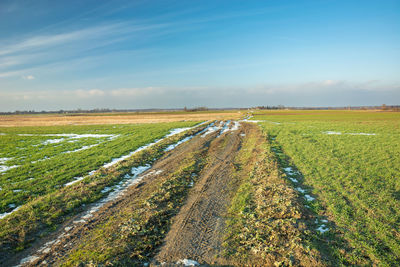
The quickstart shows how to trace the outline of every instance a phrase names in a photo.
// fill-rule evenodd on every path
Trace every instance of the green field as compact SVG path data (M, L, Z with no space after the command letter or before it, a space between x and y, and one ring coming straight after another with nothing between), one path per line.
M171 123L136 125L111 125L77 126L35 127L0 128L0 156L3 160L2 167L18 166L0 173L0 214L9 211L40 196L54 191L71 181L76 177L81 177L109 162L113 159L127 154L137 148L164 136L173 128L193 126L195 122L178 122Z
M134 168L150 164L162 155L167 147L183 138L192 134L202 128L197 127L191 130L185 130L198 122L175 122L155 124L76 126L2 128L0 137L2 150L1 157L9 159L2 162L3 169L14 164L20 166L1 172L1 198L3 209L13 211L11 215L5 216L0 221L0 249L1 255L24 249L36 238L38 234L43 235L56 229L56 227L70 216L81 211L84 205L94 202L107 195L114 185L118 187L117 183L122 182L128 173ZM167 137L156 144L134 154L132 152L158 140L163 137ZM113 165L109 164L106 168L100 168L124 155L132 155ZM184 132L170 136L169 132L180 127ZM82 176L82 181L76 177ZM24 147L18 150L17 146Z
M400 114L387 112L339 111L287 111L269 112L255 111L251 120L258 120L272 145L272 149L279 158L281 168L286 172L288 178L300 194L304 196L304 203L321 218L327 218L329 222L316 220L316 227L321 227L320 238L329 241L331 245L331 253L343 264L393 266L400 264Z

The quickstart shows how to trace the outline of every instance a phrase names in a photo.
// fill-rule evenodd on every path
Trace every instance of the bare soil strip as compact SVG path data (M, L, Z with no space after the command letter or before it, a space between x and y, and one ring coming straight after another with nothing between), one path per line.
M198 181L189 194L187 201L173 221L173 224L158 255L157 255L153 264L164 263L176 263L184 259L189 259L194 260L202 264L220 264L223 260L217 258L221 251L222 238L222 234L224 230L224 217L226 213L227 207L230 202L232 180L235 167L233 164L233 160L237 152L240 149L242 129L238 131L229 132L212 142L208 154L208 159L209 163L201 172Z

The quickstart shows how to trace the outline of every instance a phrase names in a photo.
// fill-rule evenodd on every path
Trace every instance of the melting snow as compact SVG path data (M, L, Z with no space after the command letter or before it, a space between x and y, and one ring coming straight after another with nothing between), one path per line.
M231 131L235 131L239 129L240 125L240 122L236 121L232 122L235 124L231 127ZM240 135L245 136L243 134Z
M98 144L94 144L92 145L84 146L78 149L77 149L70 151L62 152L65 153L71 153L80 151L92 148L93 147L100 145Z
M197 261L188 259L185 259L177 261L177 264L181 264L185 266L198 266L200 265Z
M8 171L10 169L12 169L18 167L18 165L9 166L1 165L0 166L0 173L2 173Z
M9 204L8 206L11 208L15 208L9 212L1 213L0 215L0 219L2 219L7 216L11 214L21 208L21 206L17 207L16 206L15 204Z
M289 179L293 182L298 183L298 180L294 178L289 177Z
M319 233L324 233L330 230L329 229L325 224L323 224L317 228L317 231L321 232Z
M377 135L374 133L347 133L350 135L364 135L368 136Z
M255 123L264 122L264 120L243 120L246 122Z
M64 138L59 138L61 139L49 139L45 141L42 142L43 145L54 144L59 143L65 140Z
M112 188L110 187L106 187L100 192L102 193L106 193L112 190Z
M84 177L74 177L74 180L63 185L65 186L69 186L78 182L82 180Z
M0 164L3 164L7 161L13 158L9 158L3 157L5 158L0 158Z
M310 196L311 195L305 194L305 196L303 197L305 197L307 201L311 201L315 200L315 198Z
M292 167L286 167L285 169L284 167L284 171L288 174L291 175L296 173L296 171L294 171Z
M323 134L334 135L341 135L342 133L341 132L327 131L322 133L325 133Z
M172 150L181 144L193 138L193 136L189 136L185 138L174 144L169 145L168 147L163 150L166 152Z
M30 263L40 258L37 256L29 256L25 258L24 258L20 261L20 265L16 265L19 266L20 266L27 263Z
M372 136L377 135L374 133L345 133L343 134L350 135L357 135ZM343 133L341 132L327 131L322 133L325 133L323 134L336 135L340 135Z
M75 139L84 138L101 138L106 137L115 138L119 136L120 135L110 134L18 134L18 136L51 136L62 137L66 137Z
M296 187L298 188L294 188L301 193L305 193L306 191L300 187Z
M229 128L230 120L226 121L228 122L225 122L220 133L220 135L224 133L229 131L230 130Z

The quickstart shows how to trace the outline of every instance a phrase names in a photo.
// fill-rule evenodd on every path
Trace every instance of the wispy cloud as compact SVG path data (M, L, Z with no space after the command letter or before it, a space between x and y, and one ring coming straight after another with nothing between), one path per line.
M22 76L23 79L28 80L34 80L35 78L36 77L32 75L28 75L26 76Z
M125 41L128 39L143 37L148 33L163 28L168 27L168 24L139 24L132 21L127 21L123 22L115 22L97 26L93 26L78 30L66 31L59 33L48 34L35 36L29 36L21 40L15 40L7 43L6 40L0 40L4 44L0 46L0 69L3 69L0 73L0 78L9 77L43 66L57 62L62 62L69 61L74 58L84 58L90 55L91 50L108 47Z

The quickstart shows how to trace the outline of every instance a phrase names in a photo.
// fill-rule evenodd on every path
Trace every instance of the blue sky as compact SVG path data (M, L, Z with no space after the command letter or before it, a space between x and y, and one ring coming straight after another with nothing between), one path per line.
M312 1L106 1L36 1L0 0L0 111L27 110L49 110L85 108L176 108L186 106L231 107L244 107L260 105L321 106L400 104L400 1L333 1L328 0Z

